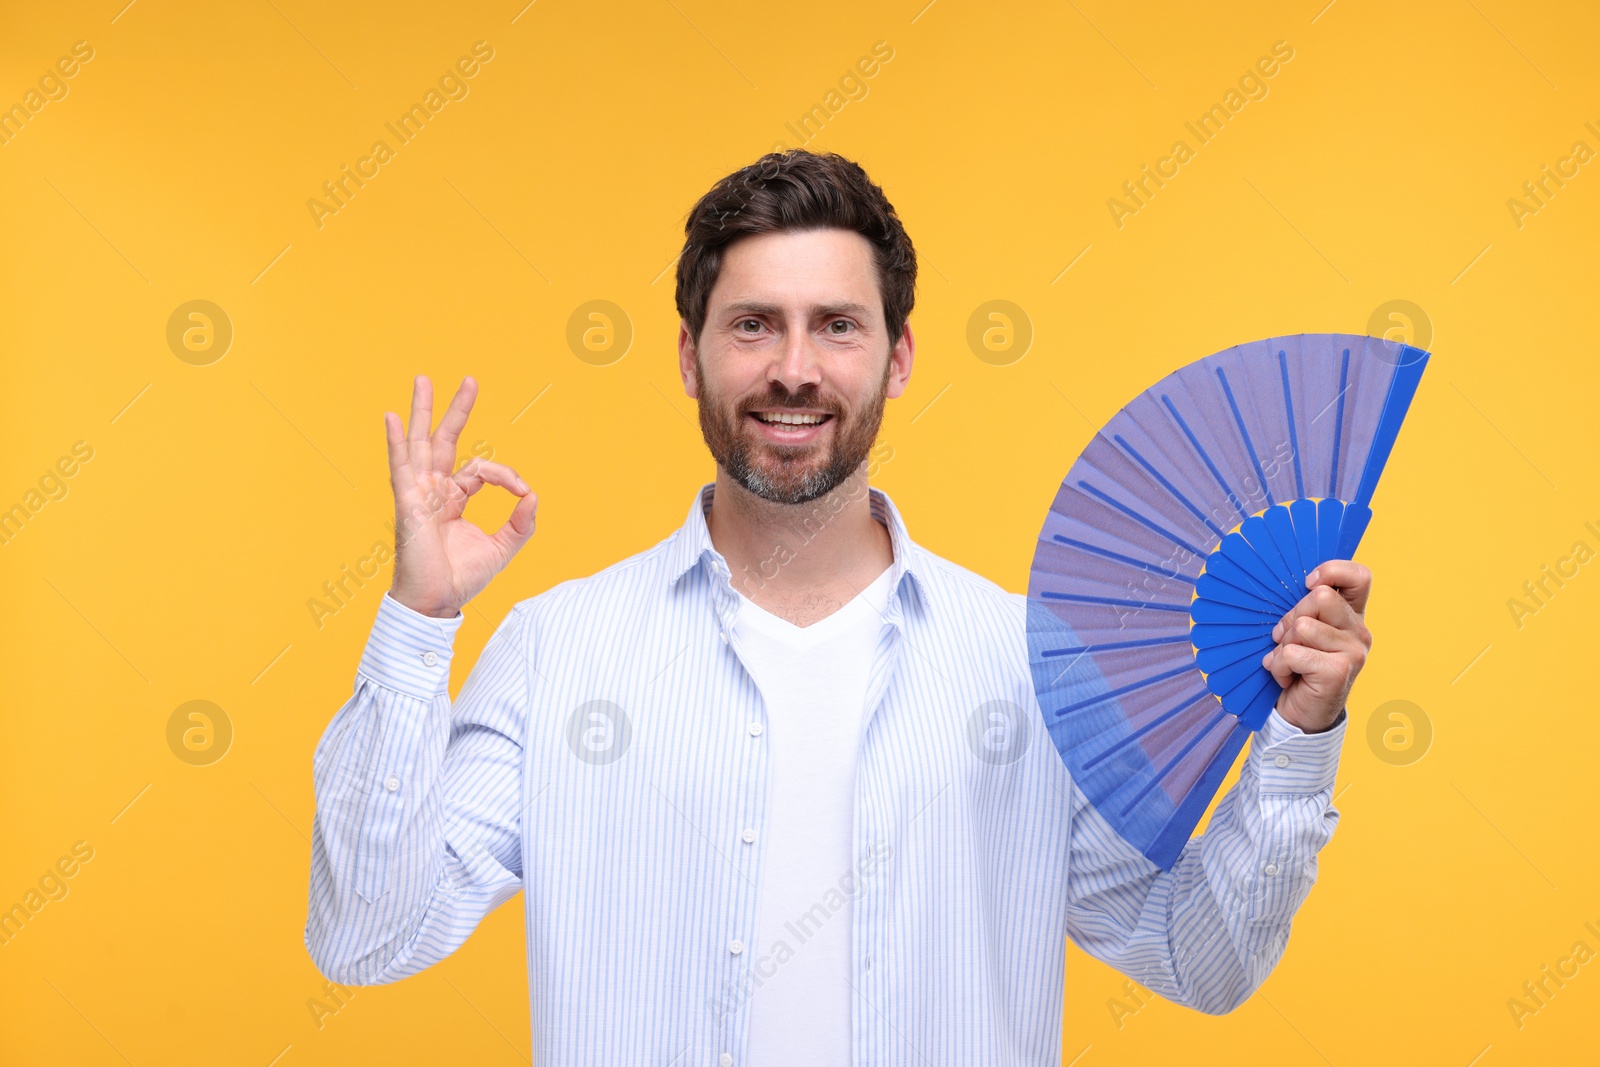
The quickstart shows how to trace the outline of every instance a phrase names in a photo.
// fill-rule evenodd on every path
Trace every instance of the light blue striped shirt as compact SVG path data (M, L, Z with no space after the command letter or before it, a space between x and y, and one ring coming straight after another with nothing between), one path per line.
M325 976L352 986L392 982L436 963L461 945L487 913L523 890L535 1062L553 1067L730 1067L743 1064L750 998L781 963L754 952L770 763L762 695L739 658L736 592L705 521L715 483L698 490L682 528L650 549L516 604L492 636L453 704L447 692L454 635L462 620L426 618L384 595L350 698L331 720L313 755L316 802L305 945ZM1076 788L1050 740L1029 675L1025 598L914 544L886 493L870 489L871 512L891 533L894 558L889 599L870 677L854 792L854 863L795 933L842 914L852 927L853 1063L863 1066L1060 1064L1066 938L1166 998L1211 1014L1236 1008L1276 965L1338 817L1331 795L1346 721L1308 736L1273 712L1250 746L1239 779L1170 872L1163 872L1114 834Z

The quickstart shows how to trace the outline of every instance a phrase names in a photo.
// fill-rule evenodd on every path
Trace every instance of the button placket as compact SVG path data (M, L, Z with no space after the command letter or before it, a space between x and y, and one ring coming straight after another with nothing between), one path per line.
M739 595L732 587L725 568L712 559L710 564L720 580L712 582L713 608L721 640L734 656L737 666L732 667L750 677L748 669L740 655L735 625L741 605ZM753 923L756 906L756 890L754 882L748 878L736 888L740 902L733 911L734 929L741 929ZM736 836L747 846L754 846L759 836L756 827L761 822L758 808L732 813ZM754 963L745 961L747 942L735 936L726 941L725 965L737 979ZM749 749L741 761L747 769L754 787L759 793L765 790L765 753L758 749ZM759 695L756 704L745 709L745 732L753 744L765 733ZM745 854L748 858L739 865L753 867L759 860L760 852L752 847ZM733 1053L722 1052L717 1062L725 1067L733 1063ZM730 1017L725 1024L731 1027L736 1025Z

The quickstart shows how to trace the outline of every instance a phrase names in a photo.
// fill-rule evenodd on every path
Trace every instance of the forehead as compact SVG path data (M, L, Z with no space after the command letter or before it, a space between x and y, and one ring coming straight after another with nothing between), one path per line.
M849 300L876 307L879 296L872 246L866 238L852 230L830 228L791 232L760 234L741 238L725 248L718 279L709 297L710 308L742 301L759 301L801 308Z

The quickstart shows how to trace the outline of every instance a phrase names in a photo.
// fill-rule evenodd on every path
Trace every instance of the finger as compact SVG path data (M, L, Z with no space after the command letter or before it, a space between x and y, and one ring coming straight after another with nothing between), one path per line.
M532 491L525 481L509 466L491 461L477 459L468 462L451 476L468 496L475 494L486 484L497 485L519 496L527 495Z
M1319 584L1333 585L1357 613L1364 613L1371 587L1372 575L1369 568L1352 560L1329 560L1319 565L1307 576L1306 583L1309 588Z
M1330 675L1331 657L1329 653L1297 644L1289 644L1280 646L1263 657L1263 666L1267 668L1280 687L1288 688L1296 675L1319 681ZM1337 680L1330 676L1327 681Z
M442 474L450 474L454 468L459 436L466 423L477 394L477 382L468 375L463 380L433 436L432 451L432 469Z
M410 422L407 435L408 452L412 471L417 474L431 469L431 445L430 441L432 398L431 382L425 375L419 375L415 378Z
M536 494L529 492L520 499L506 522L491 539L503 554L502 558L507 561L524 545L534 532L538 499Z
M1333 653L1364 653L1365 651L1356 635L1311 616L1300 616L1287 628L1280 642L1280 646L1296 644Z
M1309 592L1274 626L1271 636L1274 641L1282 641L1284 633L1299 619L1305 617L1315 618L1355 634L1370 643L1370 634L1353 608L1334 587L1319 583Z
M386 411L384 416L392 490L398 503L415 483L411 471L401 422L398 415Z

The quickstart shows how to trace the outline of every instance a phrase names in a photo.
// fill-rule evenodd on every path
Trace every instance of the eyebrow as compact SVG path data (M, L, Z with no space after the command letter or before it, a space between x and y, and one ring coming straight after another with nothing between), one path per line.
M856 315L863 316L869 313L870 309L866 305L850 302L837 302L812 306L811 310L812 316ZM739 301L728 305L724 310L730 313L777 315L782 313L783 308L775 304L757 301Z

